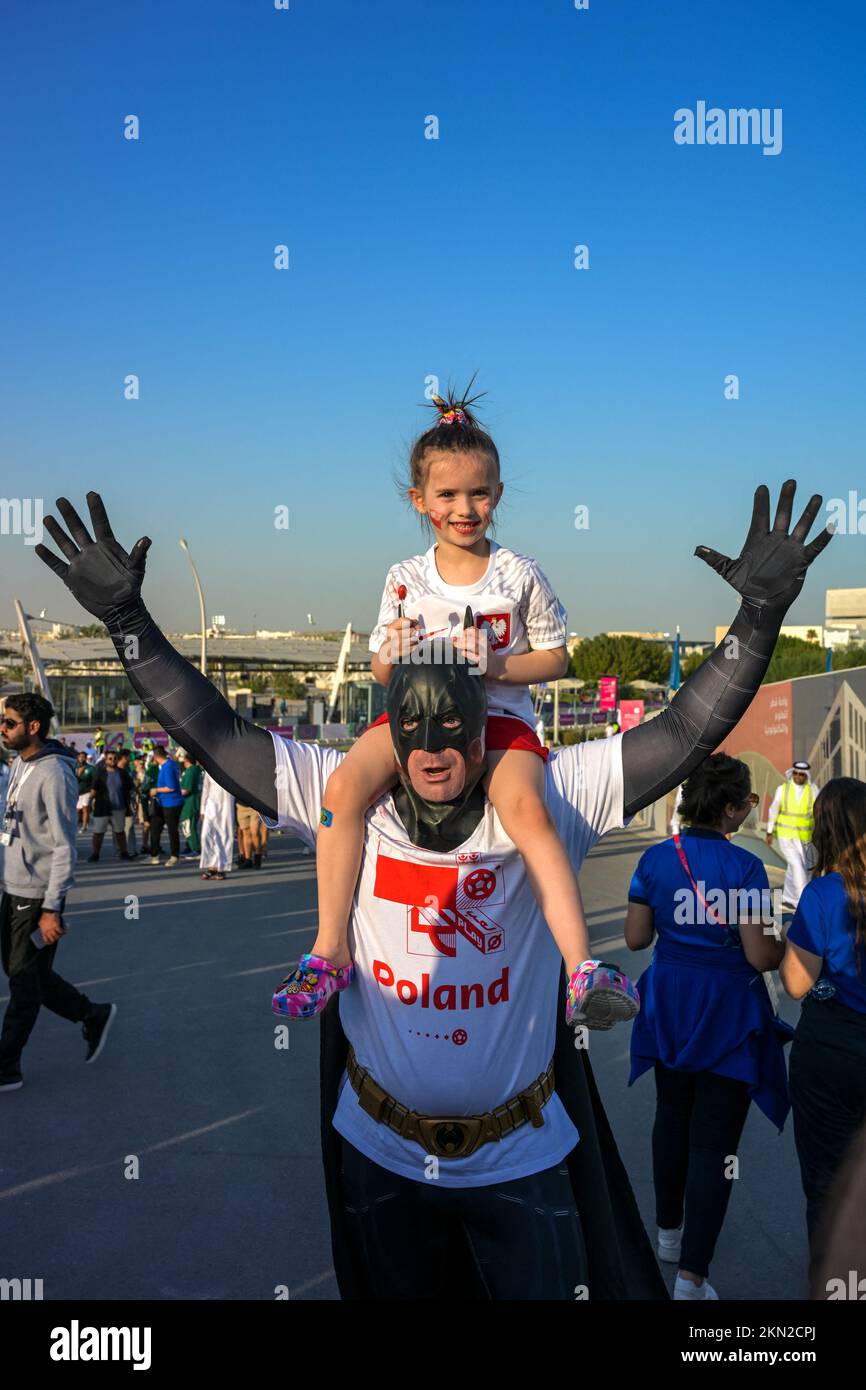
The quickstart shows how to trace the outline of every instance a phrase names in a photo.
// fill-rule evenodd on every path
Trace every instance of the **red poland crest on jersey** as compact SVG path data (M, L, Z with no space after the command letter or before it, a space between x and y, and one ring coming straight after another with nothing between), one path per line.
M511 639L511 615L507 611L497 613L476 613L475 623L478 628L488 627L489 644L491 649L496 650L509 646Z
M459 937L484 955L503 950L504 933L501 926L488 909L505 908L506 900L503 864L500 859L490 859L480 854L458 854L441 865L418 864L389 856L380 850L377 857L374 897L406 905L406 950L412 955L456 957Z

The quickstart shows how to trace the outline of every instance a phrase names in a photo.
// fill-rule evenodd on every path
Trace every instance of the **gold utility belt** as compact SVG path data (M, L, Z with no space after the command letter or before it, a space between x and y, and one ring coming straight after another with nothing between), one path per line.
M541 1112L554 1090L553 1059L547 1068L531 1085L496 1109L480 1116L438 1117L424 1116L408 1109L387 1093L358 1062L350 1045L347 1061L347 1071L350 1082L358 1096L360 1107L378 1123L386 1124L402 1138L416 1142L428 1154L451 1158L463 1158L472 1154L485 1143L500 1140L528 1122L535 1127L543 1126L544 1118Z

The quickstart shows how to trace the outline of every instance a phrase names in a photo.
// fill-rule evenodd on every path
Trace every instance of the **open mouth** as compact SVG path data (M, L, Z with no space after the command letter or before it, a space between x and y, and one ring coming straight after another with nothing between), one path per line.
M477 522L470 523L456 522L452 522L451 525L458 533L466 535L471 534L477 527L479 523Z
M439 782L447 779L450 771L448 767L433 766L420 769L422 776L429 781L435 782Z

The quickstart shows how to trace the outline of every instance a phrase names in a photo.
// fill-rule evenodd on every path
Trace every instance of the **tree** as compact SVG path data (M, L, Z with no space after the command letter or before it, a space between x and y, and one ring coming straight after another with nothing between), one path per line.
M600 634L579 644L573 653L571 667L574 677L594 684L602 674L618 675L622 686L636 680L645 680L661 684L666 681L670 663L670 654L659 645L634 637L613 637L607 634Z
M822 673L826 666L826 652L814 643L798 638L781 634L777 640L769 665L763 679L762 684L790 679L800 676Z
M838 647L833 649L833 670L851 669L853 667L866 666L866 647L860 646L858 647Z
M307 694L306 686L289 671L282 670L275 672L272 683L272 688L277 695L289 699L304 699Z

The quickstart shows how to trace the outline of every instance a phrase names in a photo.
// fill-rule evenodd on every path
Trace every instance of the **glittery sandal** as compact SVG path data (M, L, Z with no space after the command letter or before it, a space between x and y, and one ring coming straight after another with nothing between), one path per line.
M597 960L587 960L582 963L572 975L568 983L566 1021L569 1026L584 1026L590 1029L608 1030L617 1022L631 1020L640 1010L640 998L637 988L616 966Z
M280 1016L295 1018L310 1018L321 1012L334 992L347 988L355 980L355 965L351 961L348 966L338 967L323 957L305 953L301 957L296 968L282 983L278 991L273 995L272 1012Z

